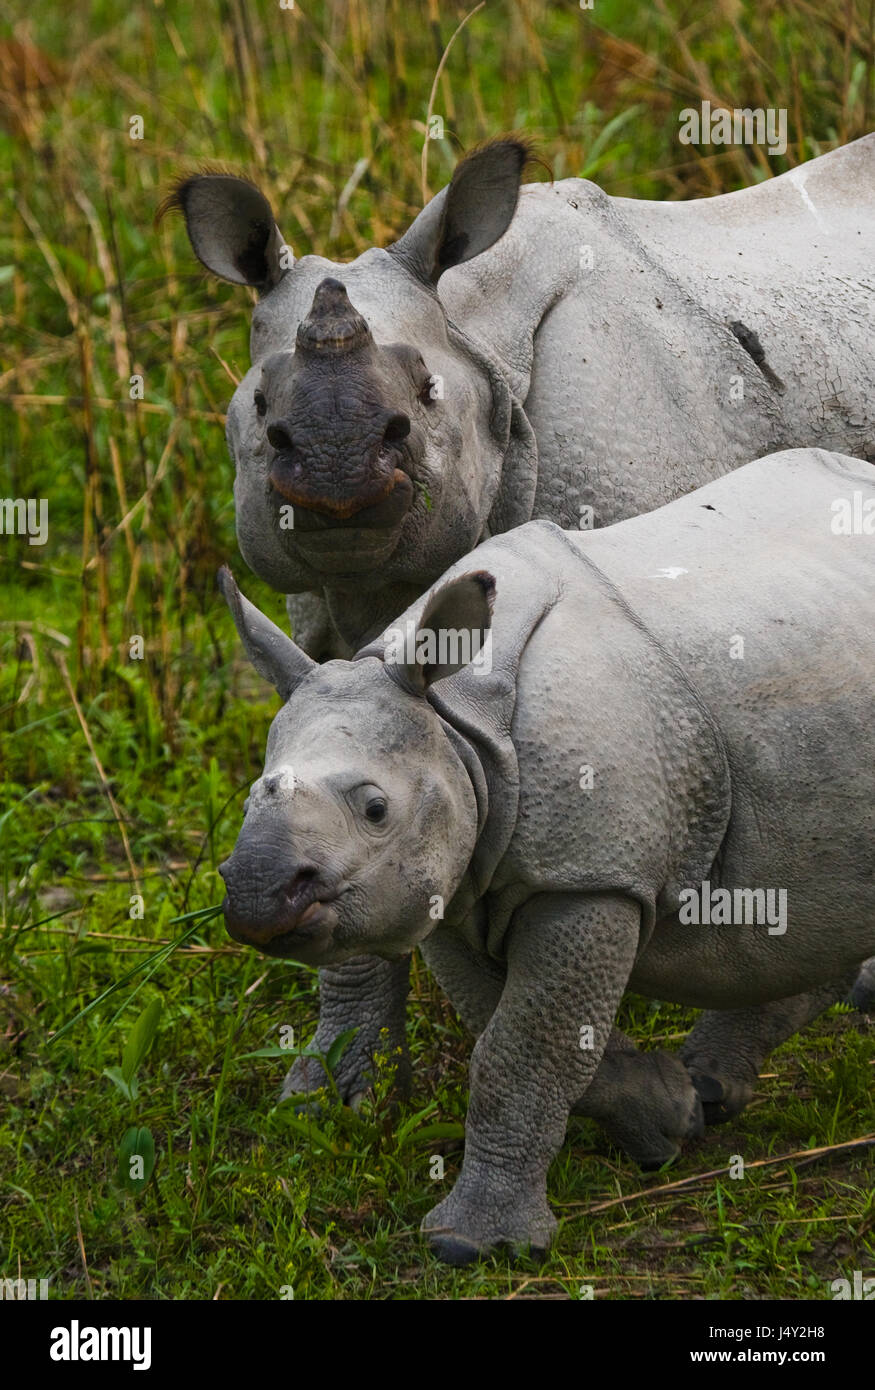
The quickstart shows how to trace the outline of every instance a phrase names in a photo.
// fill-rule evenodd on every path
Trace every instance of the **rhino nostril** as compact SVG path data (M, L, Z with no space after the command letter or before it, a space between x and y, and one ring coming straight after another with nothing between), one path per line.
M408 436L411 426L410 418L405 414L399 412L392 415L385 426L383 438L384 444L393 444L399 442Z
M313 867L307 866L298 870L288 881L285 886L285 894L291 901L317 878L317 870Z
M292 438L289 430L283 422L277 422L269 426L267 430L267 436L270 443L277 452L283 452L291 450L292 446Z

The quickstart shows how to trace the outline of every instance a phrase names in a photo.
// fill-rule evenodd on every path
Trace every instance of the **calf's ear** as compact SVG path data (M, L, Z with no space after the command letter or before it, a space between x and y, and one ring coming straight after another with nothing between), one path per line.
M412 694L423 694L431 684L455 673L472 663L482 667L487 654L496 584L494 577L486 571L476 571L460 577L441 587L431 598L424 609L415 633L398 628L387 631L384 662L391 675Z
M245 284L265 292L275 285L292 263L291 251L284 244L269 203L259 189L245 179L218 172L209 172L182 178L162 202L155 221L160 220L168 211L178 210L183 213L190 242L197 257L205 267L220 278L238 284Z
M389 249L410 271L427 284L436 285L444 271L474 257L494 244L508 228L516 209L523 167L530 157L530 148L523 140L501 139L493 141L468 155L456 166L450 184L425 207L402 238Z
M257 672L274 686L284 701L288 699L294 689L317 665L280 628L242 595L228 566L223 566L218 573L218 585L227 603L248 656Z

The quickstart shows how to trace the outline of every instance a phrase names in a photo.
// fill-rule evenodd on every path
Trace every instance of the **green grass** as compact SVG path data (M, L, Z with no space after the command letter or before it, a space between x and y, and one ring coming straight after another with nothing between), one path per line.
M223 560L246 572L234 540L232 477L220 423L232 380L247 367L247 293L203 279L175 222L153 230L152 215L173 172L211 158L250 172L267 187L292 246L344 259L400 233L419 208L422 131L434 70L464 7L388 0L295 6L227 0L206 17L196 6L74 2L55 12L24 7L0 32L0 495L49 498L49 544L0 537L0 700L3 803L0 812L0 1275L51 1278L53 1298L276 1298L289 1285L300 1298L577 1297L583 1284L605 1298L828 1298L831 1279L874 1267L871 1157L842 1150L811 1164L776 1164L642 1199L629 1194L728 1166L850 1140L871 1132L872 1033L862 1016L836 1009L776 1053L746 1115L691 1147L671 1173L645 1177L580 1121L550 1172L550 1197L563 1225L544 1267L495 1260L461 1273L442 1268L424 1250L416 1226L458 1172L469 1044L449 1005L419 963L409 1013L415 1088L408 1106L393 1106L387 1057L375 1099L355 1115L326 1098L324 1116L302 1128L276 1103L285 1059L245 1055L276 1045L282 1024L309 1039L318 1009L313 972L236 948L217 921L186 917L221 900L217 865L233 845L247 785L260 771L272 700L243 664L214 579ZM589 14L572 5L492 0L459 35L435 97L449 136L430 145L429 186L445 183L457 151L506 128L531 134L557 177L582 171L616 194L682 198L736 188L861 134L872 124L872 7L863 3L681 4L640 7L604 0ZM677 145L678 109L706 95L730 104L787 106L792 141L784 160L744 150L706 154ZM629 999L624 1023L639 1041L677 1047L690 1012ZM156 1167L139 1192L119 1177L119 1151L132 1127L151 1132ZM123 984L50 1046L52 1034L159 947L188 932L186 944ZM154 1000L163 1004L150 1048L126 1080L123 1060L135 1023ZM281 623L282 599L246 574L249 596ZM370 164L344 211L338 198L362 155ZM144 401L130 403L129 377L143 375ZM143 116L144 140L129 139L131 116ZM433 1154L444 1157L444 1180L430 1177ZM131 659L133 637L143 637L144 659ZM8 40L34 45L27 63Z

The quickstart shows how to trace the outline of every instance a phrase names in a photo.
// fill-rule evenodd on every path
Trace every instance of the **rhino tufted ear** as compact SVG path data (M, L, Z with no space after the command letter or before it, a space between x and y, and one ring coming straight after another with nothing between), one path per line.
M490 633L492 611L496 589L495 578L484 570L464 575L445 584L432 595L416 625L412 622L389 629L384 635L384 662L391 675L411 693L423 695L430 685L472 664L487 670L486 658L491 654Z
M197 257L206 268L219 277L232 283L249 285L264 293L274 286L293 262L290 249L285 246L268 201L258 188L248 180L221 172L212 171L182 178L162 202L155 221L160 220L170 209L183 212L190 242Z
M231 611L239 635L255 670L274 686L284 701L310 672L317 668L317 664L294 643L292 639L242 595L228 566L222 566L218 573L218 585Z
M444 271L476 256L494 244L508 228L516 209L523 168L530 157L530 146L522 140L506 138L493 141L467 155L455 168L450 184L425 207L402 238L388 249L418 278L435 286Z

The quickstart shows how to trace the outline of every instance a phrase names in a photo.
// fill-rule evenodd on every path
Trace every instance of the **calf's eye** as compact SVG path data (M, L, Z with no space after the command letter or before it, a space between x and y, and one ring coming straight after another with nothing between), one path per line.
M267 408L267 403L265 395L260 389L256 389L254 395L254 402L258 414L261 418L266 414Z
M387 797L380 786L372 783L361 783L347 792L349 804L357 816L366 820L374 826L379 826L386 821L388 814L388 808Z
M367 802L365 810L365 816L371 823L378 824L382 823L385 819L387 814L387 806L386 801L382 798L373 798Z

